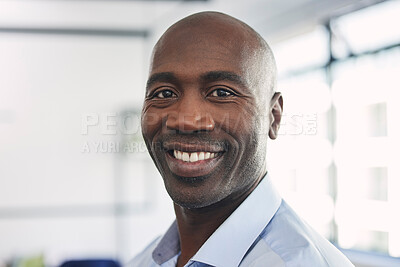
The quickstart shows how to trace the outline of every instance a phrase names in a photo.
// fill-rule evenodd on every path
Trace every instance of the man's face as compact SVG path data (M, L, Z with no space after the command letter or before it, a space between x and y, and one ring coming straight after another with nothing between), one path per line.
M265 160L267 133L260 125L268 125L266 116L260 107L266 97L260 94L260 88L256 88L259 71L253 69L256 65L250 49L245 48L242 40L232 40L232 29L224 29L220 27L213 31L206 31L195 28L185 28L170 32L155 50L142 113L142 131L148 150L163 178L167 191L176 204L190 208L201 208L226 200L237 198L247 192L265 172ZM262 108L268 111L268 105Z

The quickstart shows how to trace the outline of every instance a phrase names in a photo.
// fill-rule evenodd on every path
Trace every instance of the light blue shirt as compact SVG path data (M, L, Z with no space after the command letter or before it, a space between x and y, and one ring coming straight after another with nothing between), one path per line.
M278 194L267 175L247 198L209 238L185 266L190 267L210 266L221 267L236 267L295 266L316 267L327 266L342 267L353 266L347 258L327 240L316 232L296 215L296 214ZM154 241L130 262L127 266L136 267L175 267L180 253L179 235L176 220L163 236Z

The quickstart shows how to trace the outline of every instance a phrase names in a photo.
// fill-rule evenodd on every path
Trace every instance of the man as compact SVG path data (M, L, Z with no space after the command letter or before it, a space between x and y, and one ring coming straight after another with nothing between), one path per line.
M170 27L159 40L154 48L142 114L142 126L143 136L149 152L163 178L167 190L174 203L176 220L165 234L151 244L131 262L131 266L212 266L223 267L246 266L352 266L350 262L332 245L301 221L275 191L267 174L266 159L267 139L277 137L283 106L281 94L275 91L276 69L272 52L264 40L249 26L227 15L214 12L204 12L189 16Z

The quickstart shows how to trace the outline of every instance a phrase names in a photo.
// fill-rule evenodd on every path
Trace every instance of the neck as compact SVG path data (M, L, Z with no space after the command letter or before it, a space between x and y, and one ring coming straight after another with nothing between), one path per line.
M177 267L184 266L196 253L217 228L224 222L255 188L261 180L261 177L245 192L234 198L230 197L216 204L207 207L196 209L191 209L185 208L174 203L174 208L179 232L180 240L181 253L178 259Z

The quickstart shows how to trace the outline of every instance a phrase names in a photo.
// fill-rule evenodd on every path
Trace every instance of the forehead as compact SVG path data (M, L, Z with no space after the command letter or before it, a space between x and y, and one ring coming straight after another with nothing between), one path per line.
M246 71L251 64L252 59L250 46L248 41L240 34L236 34L233 28L225 25L219 25L216 29L212 29L197 27L188 27L173 30L165 34L155 48L150 71L152 74L160 72L173 72L176 74L199 75L211 71L219 71L221 70L235 73L241 76L245 76Z

